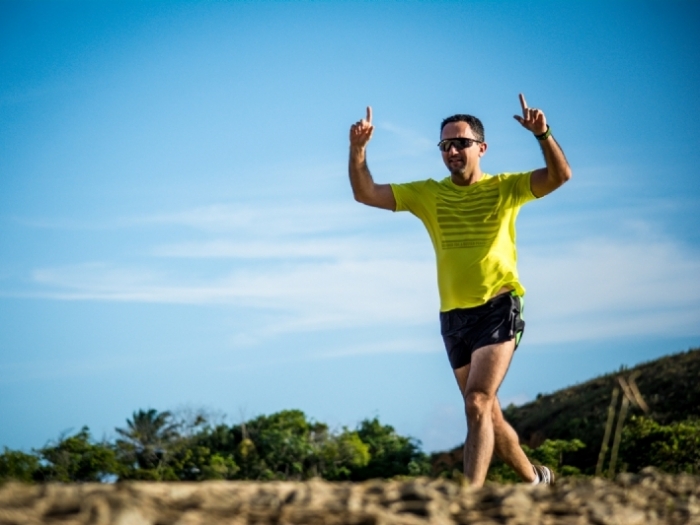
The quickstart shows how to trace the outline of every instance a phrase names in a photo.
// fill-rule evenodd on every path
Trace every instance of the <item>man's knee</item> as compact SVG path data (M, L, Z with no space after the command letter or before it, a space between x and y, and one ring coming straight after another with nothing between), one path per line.
M493 412L493 408L495 401L495 396L479 391L471 391L466 393L465 400L465 407L467 418L473 421L482 419L484 417L492 416Z

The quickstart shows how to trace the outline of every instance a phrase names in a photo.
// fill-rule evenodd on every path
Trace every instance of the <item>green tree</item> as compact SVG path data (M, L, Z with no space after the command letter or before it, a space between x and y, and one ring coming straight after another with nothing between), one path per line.
M208 449L212 455L217 454L222 458L231 458L236 466L234 477L238 479L306 479L316 476L334 480L348 479L353 469L365 466L370 458L368 445L362 442L357 432L344 429L339 433L330 432L326 424L308 421L303 412L296 410L286 410L267 416L261 416L231 427L220 425L201 434L196 441L197 445Z
M313 461L314 448L311 443L310 435L313 430L324 431L318 425L314 425L307 421L304 413L299 410L286 410L267 416L260 416L246 423L246 430L248 437L241 440L238 451L243 456L257 459L256 474L257 479L304 479L306 469Z
M357 434L361 441L367 445L369 449L370 461L365 465L351 469L350 479L356 481L377 478L390 478L396 476L408 476L427 475L430 471L430 465L427 456L420 451L419 443L411 438L401 436L395 432L394 428L388 425L382 425L377 418L364 420L360 423L357 430Z
M213 428L208 428L196 435L192 441L193 445L206 448L213 455L224 459L229 458L235 465L234 469L230 464L225 479L261 479L263 470L268 469L257 452L256 448L249 436L246 422L239 425L229 426L220 424Z
M59 439L57 443L45 447L37 451L42 463L33 475L37 481L82 482L96 482L101 481L107 476L120 474L121 467L117 460L114 450L106 443L93 443L90 434L88 427L84 427L77 434Z
M225 454L213 453L209 448L187 442L177 450L173 452L170 466L177 479L191 481L216 480L235 479L235 476L240 469L231 454Z
M127 429L115 428L116 432L123 438L116 441L116 447L121 461L128 467L123 473L123 477L129 479L172 480L178 478L168 464L169 456L171 450L179 439L178 426L172 419L172 415L169 411L159 412L153 408L148 410L139 410L133 413L132 419L127 419Z
M11 480L29 483L33 481L36 473L39 468L39 457L33 454L27 454L20 451L13 451L4 446L4 451L0 456L0 483Z
M653 466L669 473L676 473L685 472L696 475L700 474L700 419L689 419L664 425L660 424L649 417L639 416L633 416L627 423L623 431L620 449L620 458L627 471L637 472L648 466Z
M218 451L210 447L208 443L209 438L216 430L210 426L210 421L221 416L202 409L185 408L180 410L173 416L179 435L171 440L168 445L169 454L168 467L176 478L180 480L198 481L220 479L234 479L240 468L236 463L231 451Z
M371 458L368 445L362 441L357 432L345 429L338 435L329 435L318 441L317 454L319 467L317 475L329 480L342 480L349 479L353 471L367 466Z

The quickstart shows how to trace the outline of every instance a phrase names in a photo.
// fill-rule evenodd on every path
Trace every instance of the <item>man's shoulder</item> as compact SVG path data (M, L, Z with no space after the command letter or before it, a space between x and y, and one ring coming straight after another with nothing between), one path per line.
M411 185L419 186L424 185L429 185L438 184L442 182L442 181L438 182L431 178L427 178L429 179L424 179L405 182L399 183L392 183L392 185L400 186Z
M533 170L521 172L505 172L494 176L498 181L501 195L508 196L508 198L515 198L517 202L521 205L535 198L531 188L531 177Z
M441 185L442 181L439 182L431 178L426 179L400 183L391 183L392 187L401 189L403 188L410 189L416 191L428 191L436 189Z
M529 187L529 181L532 171L525 171L523 172L504 172L492 175L490 177L492 184L498 185L501 189L501 191L512 192L517 186L526 185Z
M439 192L439 186L438 182L432 179L425 179L403 183L392 183L391 186L396 202L396 211L403 211L408 210L416 214L429 203L435 200L436 196Z
M517 178L531 175L533 170L527 170L529 171L517 172L506 172L495 174L489 176L501 182L518 179Z

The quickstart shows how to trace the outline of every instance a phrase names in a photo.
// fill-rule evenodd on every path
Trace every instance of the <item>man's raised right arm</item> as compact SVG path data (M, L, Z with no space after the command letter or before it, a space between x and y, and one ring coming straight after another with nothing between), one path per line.
M374 128L371 123L372 113L371 107L367 107L367 118L357 122L350 127L350 143L349 176L355 200L364 204L393 211L396 209L396 201L390 184L375 184L366 162L366 147L372 135Z

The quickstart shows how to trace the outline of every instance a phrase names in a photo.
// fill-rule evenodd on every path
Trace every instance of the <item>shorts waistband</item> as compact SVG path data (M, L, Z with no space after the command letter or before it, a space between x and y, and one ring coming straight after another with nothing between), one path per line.
M456 308L449 310L440 312L441 315L445 314L449 314L451 312L462 312L477 311L507 297L520 297L515 290L511 290L511 291L498 294L492 297L485 302L480 305L472 307L460 308Z

